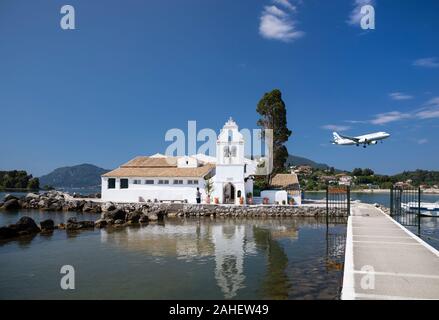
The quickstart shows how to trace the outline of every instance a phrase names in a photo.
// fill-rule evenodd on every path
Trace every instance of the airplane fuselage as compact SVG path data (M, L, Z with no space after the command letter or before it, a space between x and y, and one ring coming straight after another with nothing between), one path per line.
M391 135L385 132L378 132L359 136L353 137L348 137L340 135L339 134L334 132L334 139L333 144L340 145L356 145L358 146L363 145L364 147L368 145L377 144L379 140L380 141L386 139Z

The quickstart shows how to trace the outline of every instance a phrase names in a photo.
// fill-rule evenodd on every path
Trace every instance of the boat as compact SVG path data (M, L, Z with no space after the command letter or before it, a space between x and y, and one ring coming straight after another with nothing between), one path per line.
M420 214L421 216L428 217L439 217L439 211L437 210L435 211L421 211Z
M408 213L416 214L419 208L420 210L420 215L422 216L435 217L439 217L439 202L431 203L425 202L421 202L420 204L417 202L409 202L405 203L402 203L401 206L403 210L407 211L407 213Z

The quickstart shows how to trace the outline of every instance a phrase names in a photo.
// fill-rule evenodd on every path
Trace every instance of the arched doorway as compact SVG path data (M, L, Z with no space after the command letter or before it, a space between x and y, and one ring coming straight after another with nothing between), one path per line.
M223 193L223 203L228 204L234 204L235 202L235 188L233 184L229 183L228 183L224 186Z

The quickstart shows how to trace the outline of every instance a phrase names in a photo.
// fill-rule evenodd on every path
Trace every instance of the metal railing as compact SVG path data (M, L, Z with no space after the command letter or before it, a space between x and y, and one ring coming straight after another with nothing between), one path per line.
M350 215L350 186L327 186L326 191L326 218L327 224L330 217L345 217Z
M420 235L421 215L421 188L405 188L397 186L393 186L390 190L390 215L396 220L403 225L411 227L416 227L418 231L418 235Z

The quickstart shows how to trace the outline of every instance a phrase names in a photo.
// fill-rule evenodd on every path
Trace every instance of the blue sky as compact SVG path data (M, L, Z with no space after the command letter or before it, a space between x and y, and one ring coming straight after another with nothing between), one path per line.
M439 2L434 0L414 1L377 0L373 2L376 12L376 30L363 31L355 19L357 2L372 2L367 0L246 0L238 1L222 0L124 1L120 0L68 1L76 10L76 30L61 30L60 25L62 1L42 1L0 0L0 169L25 169L38 176L60 166L91 163L107 168L113 168L135 156L163 152L169 144L163 137L169 128L186 128L188 120L197 120L198 128L220 128L230 115L241 127L254 128L257 120L256 104L265 92L278 88L282 91L288 112L288 126L294 132L287 145L290 153L307 157L339 168L370 167L381 173L392 173L419 168L439 170L439 40ZM332 128L342 129L345 134L356 135L374 131L389 131L393 136L383 144L367 148L331 146Z

